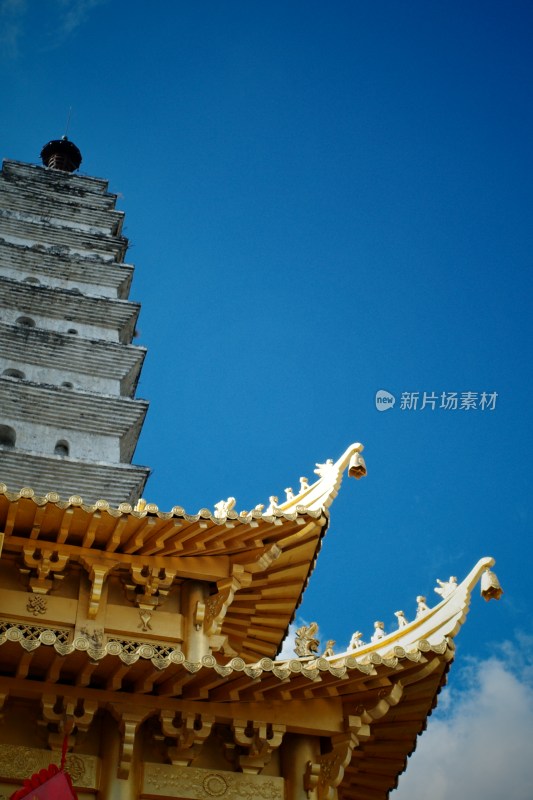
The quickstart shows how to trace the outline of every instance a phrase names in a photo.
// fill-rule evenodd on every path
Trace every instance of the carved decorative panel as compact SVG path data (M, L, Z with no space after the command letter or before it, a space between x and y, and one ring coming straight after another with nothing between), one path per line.
M10 778L22 781L41 769L46 768L60 758L60 754L51 751L8 744L2 744L0 748L0 779ZM98 758L91 756L75 754L68 754L66 760L66 768L70 775L75 786L82 788L97 789Z
M143 797L182 798L186 800L212 800L216 798L223 800L284 800L284 778L219 771L191 768L181 768L170 765L144 763Z

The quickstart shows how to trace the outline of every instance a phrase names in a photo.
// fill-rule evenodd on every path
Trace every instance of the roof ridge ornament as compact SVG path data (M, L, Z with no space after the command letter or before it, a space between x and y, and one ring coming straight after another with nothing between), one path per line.
M353 633L346 652L343 656L349 655L356 651L359 655L377 651L387 654L392 647L400 647L409 652L419 640L427 640L432 644L437 644L446 637L454 637L464 621L469 608L471 592L477 583L481 583L481 595L485 600L499 599L504 592L497 577L490 569L496 563L492 557L481 558L463 581L458 584L456 576L451 576L448 582L437 579L435 591L442 599L435 607L429 608L423 595L417 595L417 610L415 619L409 623L403 611L394 611L399 627L387 635L383 621L374 621L374 632L367 645L362 639L363 633L359 631Z
M338 460L328 459L323 463L316 463L314 472L320 477L310 486L307 478L300 478L300 490L297 495L288 496L286 501L276 506L276 510L286 513L288 511L296 511L298 506L304 507L308 510L321 510L329 507L335 498L341 485L344 472L347 468L349 477L361 478L367 475L366 464L361 454L364 448L363 444L357 442L349 446Z

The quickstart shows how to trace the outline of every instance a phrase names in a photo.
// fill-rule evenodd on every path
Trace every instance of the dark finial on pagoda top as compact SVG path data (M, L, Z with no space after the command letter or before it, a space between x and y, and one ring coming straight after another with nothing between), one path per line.
M82 161L81 153L77 146L64 135L61 139L48 142L43 148L40 155L43 163L46 167L63 171L72 172L78 169Z

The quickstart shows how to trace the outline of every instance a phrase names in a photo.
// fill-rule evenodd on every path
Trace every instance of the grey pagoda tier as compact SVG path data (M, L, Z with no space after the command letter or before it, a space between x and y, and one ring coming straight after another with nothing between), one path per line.
M146 350L131 344L140 307L128 300L133 267L124 263L128 242L121 233L124 214L115 209L117 196L107 191L108 181L72 174L82 160L77 147L65 139L49 143L42 149L44 167L6 160L0 175L0 478L12 492L29 485L38 495L56 491L64 500L75 494L92 503L102 498L114 505L135 502L141 495L150 470L131 463L147 408L147 401L133 398Z

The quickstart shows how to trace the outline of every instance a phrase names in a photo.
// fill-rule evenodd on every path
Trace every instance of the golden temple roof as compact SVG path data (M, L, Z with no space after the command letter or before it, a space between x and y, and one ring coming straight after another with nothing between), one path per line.
M0 624L0 644L5 675L4 689L16 691L17 695L32 698L42 695L44 683L48 692L60 692L66 702L82 695L86 703L115 705L118 691L124 699L134 691L137 714L170 718L175 712L201 714L208 708L210 715L220 723L238 719L266 720L295 732L300 730L333 737L339 758L344 752L346 763L342 770L339 797L348 800L365 798L385 799L401 774L433 707L454 655L453 637L466 617L472 589L494 562L489 558L481 559L468 576L433 609L428 609L416 620L373 644L337 656L277 661L265 657L251 664L236 656L223 665L213 655L206 655L198 662L188 662L181 651L154 644L109 638L105 643L88 634L71 639L68 631L5 621ZM21 646L27 655L20 659Z
M303 478L298 496L289 491L285 504L272 497L269 509L237 513L233 497L190 515L177 505L167 513L142 500L135 508L125 503L113 508L104 499L88 505L78 495L62 500L54 491L40 497L27 487L13 493L0 483L0 529L4 547L0 565L4 613L0 620L0 647L3 668L2 691L19 698L42 699L53 706L56 696L72 707L109 710L119 719L134 700L136 721L158 716L163 730L172 730L174 714L188 715L238 727L265 723L290 733L329 737L333 750L324 752L303 777L308 791L329 780L317 796L328 797L328 786L337 786L339 800L385 800L399 778L433 707L454 655L453 638L465 619L474 585L487 574L494 559L482 558L462 583L438 581L442 601L432 608L420 603L417 618L410 623L397 611L399 628L387 635L380 629L369 644L362 644L355 633L346 653L274 660L313 568L329 521L328 508L336 495L346 468L358 478L367 473L359 443L348 448L339 460L317 465L318 480L311 485ZM181 609L164 610L170 588L187 580L211 585L211 595L193 608L193 622L220 648L195 660L182 652ZM165 589L163 601L153 618L159 632L137 623L153 616L138 599L125 604L124 592L141 588L151 580ZM78 595L50 591L50 577L64 572L67 565L87 608L78 624ZM30 593L20 592L18 572L30 575ZM490 579L488 596L497 597L502 589ZM110 596L102 594L113 580Z
M321 540L328 526L327 508L336 496L344 472L351 462L357 461L361 471L361 444L354 444L337 460L317 465L318 480L310 486L305 482L299 493L278 506L272 501L265 513L258 510L238 513L230 509L231 504L218 503L215 512L205 508L194 514L187 514L183 508L176 506L169 512L161 512L156 505L142 501L134 508L126 502L113 509L105 499L86 505L78 495L63 501L55 491L39 497L30 487L11 493L5 484L0 484L0 522L5 534L4 548L15 553L45 547L85 566L93 579L93 610L99 605L98 584L90 567L97 562L111 570L156 568L174 574L177 580L194 577L214 582L214 597L206 611L214 616L212 631L228 638L230 651L250 662L264 656L273 657L280 647L315 564Z

